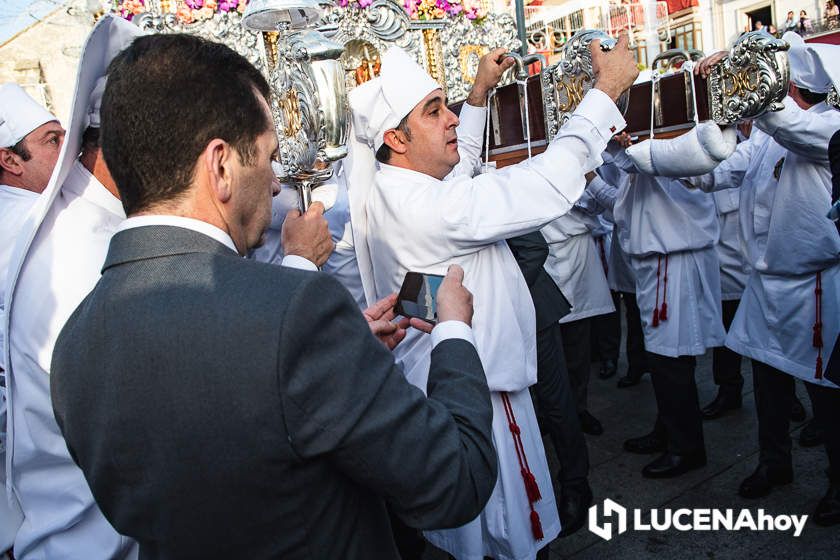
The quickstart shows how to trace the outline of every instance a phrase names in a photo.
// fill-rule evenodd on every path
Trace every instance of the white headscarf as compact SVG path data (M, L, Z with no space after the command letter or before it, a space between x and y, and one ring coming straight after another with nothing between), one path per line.
M840 84L840 46L818 43L805 43L801 36L793 32L787 32L781 37L791 45L788 55L790 70L790 79L796 86L817 93L828 93L835 84Z
M31 132L44 124L59 120L27 94L17 83L7 83L0 86L0 147L7 148L15 145Z
M354 131L357 137L377 151L383 143L383 137L385 132L396 127L403 118L409 114L418 103L430 93L442 87L402 49L393 47L381 57L381 75L357 87L349 93L349 102L352 114Z
M403 50L394 46L381 57L381 75L355 88L348 96L352 117L352 127L348 142L348 155L346 160L348 191L357 260L367 303L371 305L376 299L372 261L367 243L368 229L366 206L370 190L373 186L376 170L375 151L382 146L385 132L396 127L427 95L441 86Z
M104 79L108 66L113 58L136 38L144 33L135 25L122 18L108 14L99 20L86 40L79 65L69 124L55 169L46 188L33 207L12 254L8 271L9 282L6 293L8 309L10 308L18 275L32 241L58 195L81 150L83 133L88 126L99 121L96 91L100 84L104 90ZM91 106L97 106L96 111L91 110ZM102 100L100 91L98 99Z

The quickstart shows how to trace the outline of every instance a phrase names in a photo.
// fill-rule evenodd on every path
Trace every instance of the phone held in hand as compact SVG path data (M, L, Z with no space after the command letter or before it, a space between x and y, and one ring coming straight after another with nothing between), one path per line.
M437 315L436 304L437 292L445 276L418 273L409 271L406 275L400 290L395 308L396 313L405 317L418 318L433 325L437 324Z

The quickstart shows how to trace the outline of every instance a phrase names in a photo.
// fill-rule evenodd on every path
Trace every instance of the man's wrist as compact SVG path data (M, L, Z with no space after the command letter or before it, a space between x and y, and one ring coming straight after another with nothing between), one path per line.
M616 88L608 84L604 84L600 82L596 82L593 87L603 92L611 98L616 103L618 99L623 91L616 91Z
M478 107L486 107L487 95L489 89L479 86L480 87L473 86L473 87L468 96L466 102L473 106Z

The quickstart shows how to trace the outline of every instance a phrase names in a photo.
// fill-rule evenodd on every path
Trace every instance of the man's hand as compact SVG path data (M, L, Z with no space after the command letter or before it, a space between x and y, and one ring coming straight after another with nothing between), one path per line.
M719 51L702 59L695 65L694 70L695 74L707 79L711 72L711 68L729 54L728 51Z
M625 149L632 145L632 138L629 133L625 132L616 135L612 138L620 146Z
M473 314L473 297L470 291L462 285L464 270L458 265L451 265L437 293L437 313L439 321L457 320L471 326L471 322Z
M602 51L599 40L595 40L590 43L590 49L595 77L594 87L602 91L611 97L616 102L621 94L632 86L639 73L635 60L629 48L629 41L627 33L622 33L615 47L609 51Z
M485 55L480 59L476 77L470 93L466 102L475 107L482 107L486 105L486 100L488 92L496 87L502 76L505 71L512 67L515 61L512 57L502 57L508 50L504 48L498 48Z
M432 325L425 321L414 318L402 318L396 323L392 322L395 317L394 307L397 301L398 294L394 293L378 301L362 312L372 332L389 350L393 350L405 337L407 328L413 327L426 333L431 333Z
M324 264L334 249L334 244L331 239L327 221L323 216L324 208L320 202L314 202L303 216L299 210L292 210L288 212L281 231L281 241L283 249L285 255L295 255L305 258L320 267Z

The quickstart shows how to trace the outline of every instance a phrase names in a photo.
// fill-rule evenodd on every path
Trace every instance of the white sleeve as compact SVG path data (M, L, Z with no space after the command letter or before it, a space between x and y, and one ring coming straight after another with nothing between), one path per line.
M599 206L603 209L613 211L618 193L618 188L608 183L599 176L596 176L587 186L586 191L592 199L596 201Z
M757 127L772 137L780 145L790 151L810 160L828 164L828 147L830 139L840 126L838 119L828 118L826 114L803 110L792 99L788 97L784 102L784 109L777 112L768 112L754 121Z
M444 181L442 193L446 210L441 218L446 231L442 233L458 252L469 252L476 247L536 230L567 212L582 194L586 183L584 175L602 164L601 154L614 134L627 125L611 98L599 90L592 89L587 94L567 123L563 126L544 152L525 162L504 168L495 173L480 175L472 179L460 178Z
M694 187L707 192L719 191L724 189L740 187L748 167L755 143L752 139L738 144L734 153L720 164L711 172L704 175L685 179Z
M486 108L472 106L465 101L462 106L459 117L459 124L456 130L458 137L458 150L460 157L460 161L450 173L447 178L462 176L471 177L475 175L481 163L484 130L486 122Z
M455 338L464 340L475 346L475 342L473 332L471 327L465 323L455 320L449 320L437 324L433 329L431 333L431 342L433 348L442 341Z

